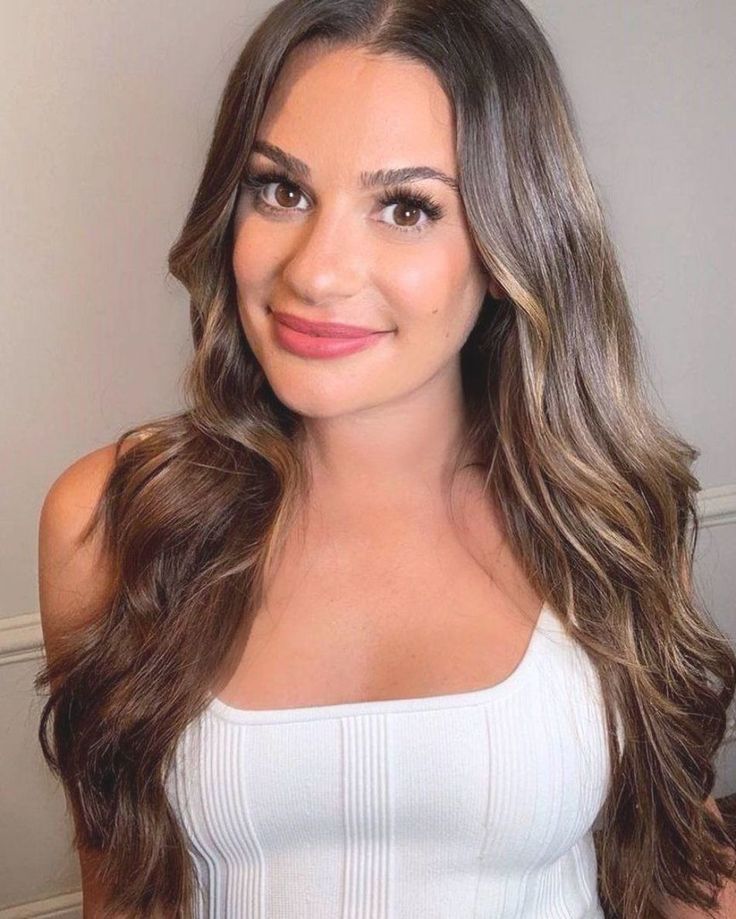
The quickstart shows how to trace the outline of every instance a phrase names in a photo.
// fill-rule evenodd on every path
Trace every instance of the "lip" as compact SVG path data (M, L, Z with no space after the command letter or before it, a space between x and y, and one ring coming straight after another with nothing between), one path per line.
M273 326L274 338L276 343L286 351L303 358L335 358L355 353L377 345L380 342L385 341L391 332L371 332L355 337L330 337L302 332L281 321L274 321Z
M367 336L379 334L387 330L378 330L338 323L307 320L289 313L271 310L272 315L277 322L294 330L310 336L321 337L332 339L361 339Z

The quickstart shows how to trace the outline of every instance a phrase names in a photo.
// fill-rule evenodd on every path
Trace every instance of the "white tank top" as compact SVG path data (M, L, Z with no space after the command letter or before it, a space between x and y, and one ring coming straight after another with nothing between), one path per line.
M486 689L428 697L270 710L236 710L212 695L207 709L181 734L166 782L167 793L185 833L201 887L196 916L211 919L552 919L604 919L597 893L597 867L592 831L609 789L610 769L599 678L586 652L570 639L550 606L545 604L522 661L504 681Z

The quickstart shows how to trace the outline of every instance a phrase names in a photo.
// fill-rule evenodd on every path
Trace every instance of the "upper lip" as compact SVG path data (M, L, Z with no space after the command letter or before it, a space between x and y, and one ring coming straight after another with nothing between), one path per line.
M293 314L272 310L275 319L293 329L304 333L322 337L343 338L355 338L378 333L387 330L377 330L363 327L331 322L323 322L304 319Z

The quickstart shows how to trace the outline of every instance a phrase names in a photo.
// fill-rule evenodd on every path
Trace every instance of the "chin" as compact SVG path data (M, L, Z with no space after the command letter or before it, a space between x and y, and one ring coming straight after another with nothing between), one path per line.
M295 385L282 385L275 380L269 381L276 396L282 403L294 412L306 418L323 419L337 418L375 407L383 401L366 393L346 393L344 387L338 387L333 383L328 390L310 391L304 384L303 376Z

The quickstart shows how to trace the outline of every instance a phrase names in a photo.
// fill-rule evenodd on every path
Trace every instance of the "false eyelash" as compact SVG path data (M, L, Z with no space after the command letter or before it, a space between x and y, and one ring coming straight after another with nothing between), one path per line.
M403 202L424 210L429 220L434 222L444 217L444 208L430 195L416 191L405 185L389 187L379 200L379 204L384 207ZM272 183L282 183L298 189L300 187L284 173L272 170L263 172L246 172L240 183L251 190L258 190ZM413 228L395 228L404 232L409 232Z
M417 192L405 185L399 185L388 188L385 193L379 200L379 204L384 207L401 202L409 203L413 207L417 207L423 209L431 220L436 221L444 215L444 209L437 201L428 194Z

